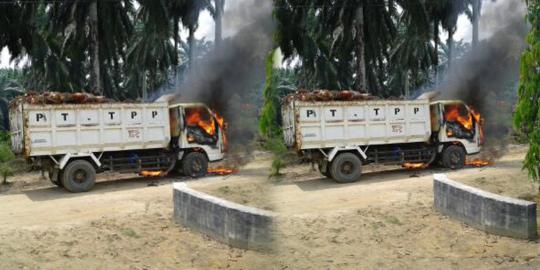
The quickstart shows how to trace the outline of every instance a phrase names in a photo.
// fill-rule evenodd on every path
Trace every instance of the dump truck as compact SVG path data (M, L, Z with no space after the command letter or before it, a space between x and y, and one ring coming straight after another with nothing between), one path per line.
M165 100L151 103L128 103L116 102L68 104L61 102L57 104L49 104L34 97L22 97L10 103L9 114L12 148L15 153L23 156L35 167L47 171L51 182L72 192L87 192L94 186L97 172L112 171L127 173L153 172L159 174L175 170L192 177L202 177L208 172L208 162L223 160L225 150L225 133L222 119L204 104L188 103L171 104Z
M325 176L341 183L350 183L360 179L363 165L371 164L416 165L423 167L436 162L450 169L458 169L464 167L467 156L479 153L483 142L482 117L462 101L454 100L430 102L427 98L412 100L378 100L372 97L340 92L318 91L313 93L292 94L282 101L282 125L285 144L296 151L304 158L317 164L320 172Z

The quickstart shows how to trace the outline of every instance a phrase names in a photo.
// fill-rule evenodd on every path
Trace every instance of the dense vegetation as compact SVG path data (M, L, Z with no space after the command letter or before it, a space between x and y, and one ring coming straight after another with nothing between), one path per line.
M28 59L24 72L24 88L39 91L85 91L120 99L131 99L146 98L149 93L165 83L170 76L185 70L196 55L197 48L206 45L195 40L195 32L198 27L199 16L203 10L209 11L216 21L216 40L221 40L221 21L224 0L117 0L109 1L87 0L59 1L26 1L12 0L0 2L0 48L7 47L13 60Z
M531 177L535 180L540 182L540 104L540 72L539 68L540 64L540 1L536 0L528 0L528 20L531 26L530 32L527 38L527 42L529 46L521 58L521 63L519 93L519 101L516 109L515 118L515 127L526 135L530 144L530 148L525 160L524 167L528 170Z

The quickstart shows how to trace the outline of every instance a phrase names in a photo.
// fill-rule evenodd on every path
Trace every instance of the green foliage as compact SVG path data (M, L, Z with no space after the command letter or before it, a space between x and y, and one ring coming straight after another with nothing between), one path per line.
M266 65L266 79L264 91L263 93L264 97L264 102L259 123L260 130L263 138L271 138L280 135L281 131L280 126L277 120L278 112L278 108L280 100L277 96L277 93L273 76L274 72L274 51L267 56Z
M265 148L269 151L273 153L273 159L272 163L270 176L277 176L281 175L280 170L290 163L295 161L297 157L294 153L290 152L284 143L282 137L274 137L268 138L265 142Z
M274 69L274 51L268 55L266 62L266 82L264 92L264 103L259 123L259 127L261 136L265 141L265 148L269 151L273 153L273 158L271 176L276 176L280 175L280 171L294 155L291 155L283 141L282 130L280 120L280 104L283 97L289 92L295 89L292 85L294 76L291 70Z
M9 130L8 122L9 124L9 104L10 100L17 96L24 94L23 85L23 80L24 76L22 70L16 69L0 69L0 126L1 130Z
M15 156L8 145L6 144L1 144L0 147L0 163L6 163L11 161L15 159Z
M519 99L514 118L514 125L517 130L524 133L527 136L530 147L524 162L524 166L529 172L530 177L535 181L540 182L540 104L540 9L540 0L531 0L527 1L528 7L528 19L532 27L526 40L529 46L523 54L521 60L519 89L518 93Z
M98 31L98 39L94 41L94 36L90 31L91 17L89 5L92 1L27 1L15 0L4 4L0 10L0 48L8 47L14 61L28 56L28 63L24 69L24 88L39 91L52 91L69 92L90 91L95 83L89 80L91 71L100 69L102 90L105 96L121 100L143 98L149 96L162 85L166 83L174 73L190 61L198 41L194 39L194 34L198 27L199 14L205 10L215 13L214 0L189 1L185 0L135 0L97 1ZM93 52L91 44L98 44L99 52L99 60L97 65L89 59ZM188 50L182 45L187 40ZM182 36L185 31L189 32L187 36Z
M367 90L372 94L385 97L403 95L407 87L415 89L428 82L433 81L439 67L437 48L441 42L439 36L439 27L452 34L456 31L458 17L463 13L471 16L471 5L475 0L439 0L427 1L417 0L373 1L364 0L352 1L294 0L274 0L277 25L277 42L287 59L298 57L302 62L298 74L300 88L313 89L354 89L358 79L356 73L358 57L365 60ZM361 39L355 28L357 24L359 7L363 7L363 29L364 35ZM363 40L364 48L363 56L358 54L359 39Z
M7 177L13 175L13 171L10 165L10 162L14 160L15 156L8 145L6 144L0 144L0 174L3 178L2 184L7 184Z

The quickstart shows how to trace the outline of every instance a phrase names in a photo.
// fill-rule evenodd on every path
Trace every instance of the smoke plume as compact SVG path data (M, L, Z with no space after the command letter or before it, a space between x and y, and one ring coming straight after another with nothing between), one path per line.
M272 0L236 0L227 2L223 20L223 27L224 39L221 45L209 53L201 60L195 61L185 76L183 81L174 87L176 96L175 101L180 102L201 102L206 104L214 110L223 115L228 123L229 148L238 148L245 144L255 135L257 128L257 118L258 106L255 101L261 99L265 78L265 60L272 47L272 34L274 29L272 15Z
M525 19L526 7L522 0L505 0L497 3L496 8L485 10L480 22L483 39L479 43L477 47L472 49L460 59L456 60L439 88L442 94L441 99L458 99L462 100L480 112L485 121L484 130L486 135L484 149L489 156L498 157L503 153L508 140L504 139L508 135L511 128L511 116L517 90L517 84L519 77L519 62L521 54L525 47L525 37L528 29Z

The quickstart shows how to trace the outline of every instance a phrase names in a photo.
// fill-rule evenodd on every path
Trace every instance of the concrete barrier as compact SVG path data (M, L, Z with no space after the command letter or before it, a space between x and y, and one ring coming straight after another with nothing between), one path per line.
M191 189L184 183L173 183L174 220L187 227L205 234L234 247L246 249L260 249L267 250L271 248L272 239L271 234L274 213L250 207L231 202Z
M490 233L524 239L533 239L537 238L537 234L536 203L507 197L491 193L456 182L449 179L443 174L434 174L434 205L437 210L444 214L461 221L471 226Z

